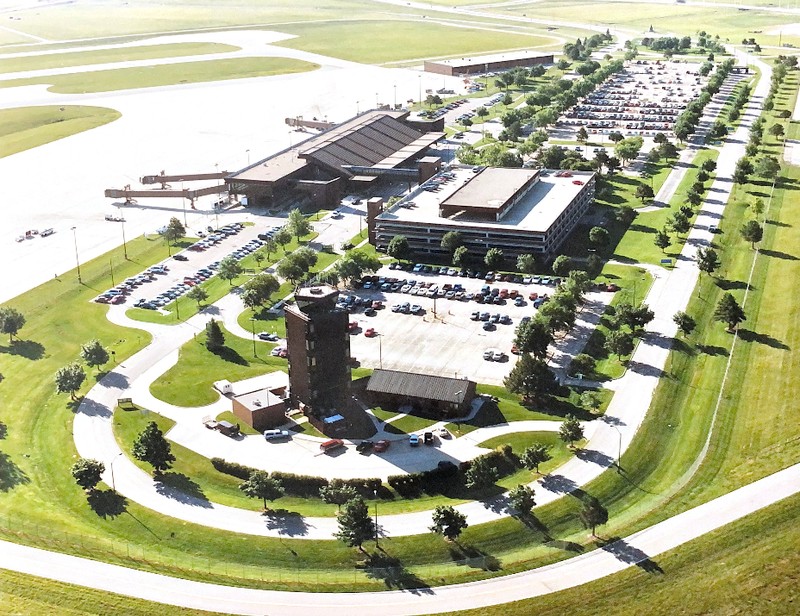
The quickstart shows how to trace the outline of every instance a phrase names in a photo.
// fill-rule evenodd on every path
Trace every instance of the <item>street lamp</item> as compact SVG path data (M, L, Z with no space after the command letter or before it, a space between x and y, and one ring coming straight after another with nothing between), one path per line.
M82 283L78 253L77 239L76 232L76 228L74 225L71 229L73 233L75 251L77 274L79 284Z
M126 239L125 235L124 224L125 221L124 216L120 216L121 227L122 231L123 244L124 256L125 260L128 260L127 249Z
M254 357L257 357L255 338L254 325L255 321L254 317L250 317L251 329L252 339L253 349L253 353Z
M609 425L617 431L619 438L618 445L617 468L617 472L620 473L622 472L621 465L621 458L622 436L621 432L616 425L609 423Z
M379 533L378 518L378 514L377 489L374 489L373 491L375 499L375 543L376 547L379 547Z
M247 163L249 167L250 164L250 149L246 149L247 159Z
M112 491L116 492L115 484L115 480L113 466L114 462L121 456L122 456L124 452L119 452L112 460L110 464L111 477L112 481Z
M393 86L394 92L394 109L397 109L397 87L396 82Z
M358 99L356 102L357 112L357 116L360 112L360 108L359 105L360 101Z
M382 370L382 335L378 333L379 351L379 366Z

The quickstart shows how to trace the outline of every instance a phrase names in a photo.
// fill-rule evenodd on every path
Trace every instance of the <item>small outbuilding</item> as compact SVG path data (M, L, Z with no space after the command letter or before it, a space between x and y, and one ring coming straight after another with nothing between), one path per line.
M442 418L461 417L468 413L476 393L476 382L463 378L455 378L390 370L376 369L371 376L365 390L375 402L382 405L398 407L404 405L409 405L415 410L425 415Z
M287 402L289 395L289 381L287 373L279 371L232 383L225 381L221 381L214 384L215 388L232 401L232 413L243 422L260 432L264 430L278 427L286 423Z

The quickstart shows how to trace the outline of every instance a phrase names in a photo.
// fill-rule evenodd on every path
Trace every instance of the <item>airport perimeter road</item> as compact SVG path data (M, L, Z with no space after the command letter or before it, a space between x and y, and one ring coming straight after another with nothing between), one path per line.
M236 588L174 578L0 541L0 568L175 606L246 615L302 616L325 610L341 610L349 616L371 616L378 613L386 616L428 614L484 607L548 594L593 581L642 563L657 567L656 556L790 496L800 491L800 463L748 485L600 549L542 568L512 575L467 584L400 591L357 593L322 593L290 592Z

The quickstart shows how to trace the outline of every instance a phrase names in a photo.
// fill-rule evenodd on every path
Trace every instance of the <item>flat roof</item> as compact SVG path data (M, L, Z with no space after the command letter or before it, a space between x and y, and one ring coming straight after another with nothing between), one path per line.
M443 219L439 214L440 205L474 177L473 168L457 167L450 170L457 178L442 185L440 192L419 191L400 201L389 210L382 213L376 218L378 222L404 222L424 224L443 224L468 228L478 227L502 231L512 228L525 231L546 233L571 201L577 196L594 174L590 172L571 171L569 177L556 177L554 172L541 172L539 180L523 198L513 207L508 209L501 221L488 221L465 212ZM502 169L509 174L519 174L521 178L527 178L532 169ZM496 187L504 194L504 187Z
M449 59L445 60L429 61L429 64L436 64L454 66L472 66L486 64L491 64L496 62L549 57L554 56L553 52L545 52L530 50L519 50L521 51L499 53L476 56Z
M232 396L237 397L242 396L250 393L260 391L264 389L274 389L284 386L288 386L289 382L288 374L279 370L247 379L230 383L232 390ZM224 383L227 381L220 381L214 384L216 388L218 384Z
M539 174L539 170L531 169L503 168L487 168L474 175L462 186L441 202L441 205L451 207L493 209L500 209L527 183L533 179Z

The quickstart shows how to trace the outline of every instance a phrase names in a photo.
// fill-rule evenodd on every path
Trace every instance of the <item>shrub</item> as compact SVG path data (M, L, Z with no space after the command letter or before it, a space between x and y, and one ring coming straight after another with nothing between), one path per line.
M211 459L211 463L217 471L245 480L249 479L250 475L257 469L233 462L229 462L222 458L215 457Z

